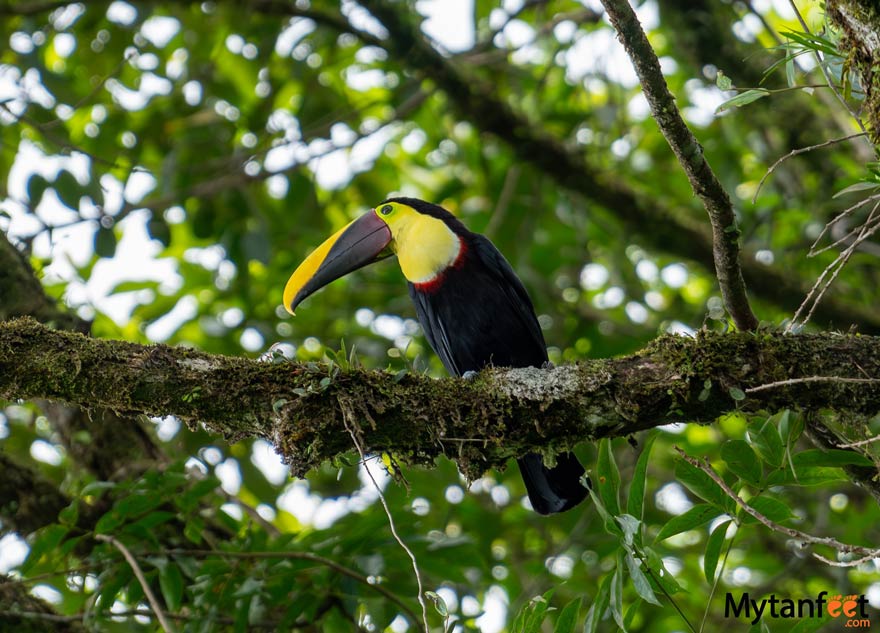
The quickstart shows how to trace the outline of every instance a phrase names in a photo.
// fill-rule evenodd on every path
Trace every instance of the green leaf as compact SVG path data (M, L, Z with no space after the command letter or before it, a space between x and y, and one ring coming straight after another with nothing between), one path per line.
M644 501L646 486L646 482L647 468L656 434L652 433L647 438L645 442L641 453L637 461L633 474L627 500L627 513L642 521L644 515Z
M112 509L106 513L96 522L94 531L99 534L106 534L114 531L125 522L124 518L114 509Z
M127 281L123 281L114 286L108 291L108 295L118 294L128 292L134 292L148 289L158 292L160 282L149 280L140 280L136 281L131 280Z
M718 69L716 76L716 86L721 90L726 91L732 89L733 85L731 80L722 70Z
M565 605L557 618L553 633L573 633L575 628L582 602L582 597L577 597Z
M79 210L79 201L84 192L83 188L78 182L72 173L65 170L59 172L58 176L53 184L53 187L58 197L64 205L75 211Z
M624 536L623 532L613 516L609 514L602 499L597 493L596 488L592 486L589 490L590 497L596 510L602 518L605 529L611 534L620 537Z
M661 605L655 594L650 582L642 569L641 570L640 564L631 553L627 553L625 560L634 587L639 596L647 602L659 606Z
M626 629L623 620L623 609L622 605L623 595L623 589L622 585L623 575L623 550L618 550L617 565L613 575L610 588L609 605L613 618L621 630L625 633Z
M76 525L79 517L79 500L76 499L58 513L58 519L59 523L72 527Z
M722 445L721 450L721 457L727 464L729 470L748 483L759 486L763 472L757 456L748 443L743 440L729 440Z
M703 525L719 515L719 511L717 507L707 504L699 504L694 506L682 514L674 517L669 521L663 525L655 540L656 543L674 535Z
M777 427L786 447L792 447L803 433L805 427L804 416L797 413L793 413L788 410L785 410L786 415L780 415L779 421Z
M781 32L785 37L796 42L808 50L813 51L821 52L825 55L837 58L842 57L834 43L828 39L817 34L801 32L801 31L788 30Z
M747 504L760 514L774 522L780 523L795 516L791 509L783 502L778 499L768 496L762 495L749 500ZM756 518L741 510L740 515L743 524L749 524L757 522Z
M183 576L178 566L172 563L160 568L159 575L159 582L162 593L169 610L174 613L179 610L182 604L184 584Z
M704 556L704 562L703 566L705 578L710 585L714 582L717 565L726 536L727 529L732 520L728 520L721 523L713 530L708 540Z
M784 450L781 438L778 430L772 418L761 422L757 422L748 429L747 436L749 442L763 460L778 468L782 465L784 457Z
M204 520L198 516L190 516L186 522L184 528L184 536L193 543L200 544L202 540L202 534L205 527Z
M96 232L94 238L94 248L95 252L99 257L112 258L115 254L117 243L117 238L112 228L107 228L100 226Z
M873 190L880 188L880 183L869 181L864 181L862 182L858 182L844 188L833 195L833 198L837 198L852 193Z
M583 629L584 633L596 633L606 610L608 609L610 597L611 585L614 578L614 574L606 574L589 610L586 617Z
M438 614L445 618L449 616L448 608L445 601L442 596L432 591L425 591L423 595L433 603L434 607Z
M768 476L766 483L768 486L783 485L817 486L842 481L847 481L847 477L840 468L832 467L802 467L797 470L797 476L794 475L790 468L781 469L773 472Z
M622 514L615 517L614 518L623 531L625 547L631 549L634 543L635 537L638 533L642 522L628 514Z
M767 96L771 94L769 90L759 88L747 90L724 102L716 108L715 113L719 114L734 107L741 107Z
M541 596L537 596L529 602L530 612L526 618L522 633L539 633L546 613L550 605L550 602L555 591L555 587L546 592Z
M849 465L865 467L871 467L875 465L872 461L862 454L852 450L834 449L825 450L819 449L809 449L792 455L792 462L795 468L795 472L799 473L801 467L839 467Z
M52 524L36 531L32 537L30 544L30 549L26 558L20 569L23 574L26 574L44 559L42 558L51 556L64 538L68 533L69 529L66 525Z
M49 182L39 174L33 174L27 181L26 188L27 196L31 209L37 207L43 196L45 191L49 186Z
M613 516L620 514L619 493L621 481L619 472L612 452L610 439L604 438L600 441L597 465L598 480L597 485L598 491L603 503L609 514Z
M743 400L747 397L744 391L738 387L731 387L728 391L732 399L738 402Z
M155 491L151 491L147 494L139 493L135 493L122 498L114 504L114 510L122 519L127 519L138 516L159 506L166 502L166 499Z
M674 470L676 479L698 497L731 514L735 511L735 503L713 479L705 472L682 459L677 459Z

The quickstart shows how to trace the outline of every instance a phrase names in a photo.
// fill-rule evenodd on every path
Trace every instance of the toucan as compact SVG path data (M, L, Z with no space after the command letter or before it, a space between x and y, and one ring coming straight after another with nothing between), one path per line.
M429 343L450 374L462 376L490 365L498 367L542 367L549 362L542 332L531 301L524 286L504 257L487 237L468 230L462 222L441 206L412 198L392 196L333 234L303 261L288 280L283 295L284 306L291 314L304 299L327 284L366 265L395 254L406 279L419 321ZM554 467L545 466L541 455L532 453L517 460L532 507L540 514L560 513L574 507L586 497L588 490L580 481L586 471L570 451L557 454Z

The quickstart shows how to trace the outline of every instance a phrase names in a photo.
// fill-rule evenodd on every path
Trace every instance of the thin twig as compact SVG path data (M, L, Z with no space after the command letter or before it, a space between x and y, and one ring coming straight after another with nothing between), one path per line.
M340 397L338 402L343 413L343 422L352 439L364 465L364 469L374 486L388 519L390 530L393 537L410 558L416 579L418 590L418 601L422 610L422 622L425 633L430 633L427 617L427 605L424 599L424 593L422 580L416 557L397 532L392 514L382 491L366 463L367 459L361 443L353 427L356 423L353 410L349 403Z
M646 36L628 0L601 0L635 68L653 116L687 176L694 192L701 200L709 216L713 234L713 256L716 273L725 305L739 330L748 331L756 329L759 323L750 306L739 260L739 233L731 200L712 170L699 143L682 118L663 76L659 61Z
M236 505L256 523L271 537L276 538L280 536L281 532L275 525L263 518L255 507L247 503L238 496L228 493L221 488L220 491L227 501Z
M853 213L857 210L875 201L880 201L880 194L874 194L852 205L837 215L825 225L808 252L807 257L814 257L826 251L841 245L854 236L855 233L859 232L863 229L864 224L858 226L827 246L821 248L817 248L819 242L824 236L833 226Z
M748 394L766 390L790 386L796 384L826 382L839 383L872 384L880 383L880 378L855 378L832 376L809 376L811 377L795 378L768 383L745 389L744 392Z
M520 176L521 168L515 164L507 171L503 185L496 205L489 222L484 231L485 236L492 238L499 227L502 225L507 213L508 208Z
M788 159L798 155L856 138L866 136L866 132L861 132L830 140L817 144L801 148L795 149L780 158L769 168L761 179L753 197L752 202L754 204L760 191L768 177L773 173L776 168Z
M835 561L827 558L817 553L813 553L813 556L819 560L831 566L847 568L856 567L864 563L870 562L877 558L879 553L875 552L850 561Z
M120 551L130 566L143 590L145 595L159 622L163 629L167 633L176 633L176 629L174 628L166 617L162 608L145 577L137 561L125 545L112 536L103 534L97 534L94 539L113 545Z
M772 530L802 542L803 544L827 546L842 553L853 553L865 556L869 559L880 557L880 550L857 545L847 544L830 537L819 537L811 535L796 529L781 525L765 516L747 503L727 485L725 481L718 475L705 458L700 460L687 454L684 450L676 446L675 449L684 460L698 468L710 477L716 484L748 514L764 525ZM824 562L829 560L813 552L813 556Z
M879 201L872 210L868 218L862 226L858 237L830 264L824 270L812 287L787 326L785 332L790 332L796 327L803 327L808 323L825 293L831 286L845 266L859 245L880 229L880 222L873 221L880 207ZM809 305L809 310L799 325L797 321ZM825 280L830 272L830 277L826 282Z
M858 441L839 445L838 448L844 449L849 448L856 448L874 443L880 441L880 435L878 435L873 437Z

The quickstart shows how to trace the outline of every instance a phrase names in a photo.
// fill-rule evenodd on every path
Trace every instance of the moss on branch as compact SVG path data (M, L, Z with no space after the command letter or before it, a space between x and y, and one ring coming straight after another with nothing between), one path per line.
M288 362L277 364L209 354L189 349L88 338L80 334L51 330L28 318L0 323L0 398L49 398L131 414L174 415L191 425L200 424L233 440L255 435L271 440L297 476L353 448L342 415L353 410L367 451L390 451L407 462L429 464L439 455L448 455L471 477L512 457L533 450L559 450L583 440L622 435L673 422L710 422L730 410L834 410L845 420L865 419L880 410L880 338L831 334L786 336L776 333L701 334L696 338L662 336L638 354L549 369L489 369L471 381L410 374L398 380L390 372L342 369L334 366ZM862 382L796 382L813 375L857 379ZM778 381L795 382L749 393L750 389Z
M843 53L848 56L848 61L858 73L865 100L861 109L863 118L868 128L872 141L876 144L880 143L880 71L880 8L875 0L828 0L826 10L829 19L842 33L840 47Z

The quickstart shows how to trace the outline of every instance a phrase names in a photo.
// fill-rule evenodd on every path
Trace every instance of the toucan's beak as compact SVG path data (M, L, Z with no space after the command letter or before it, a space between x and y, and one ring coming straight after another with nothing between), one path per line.
M341 229L322 244L304 260L288 280L283 295L284 308L292 314L298 305L308 296L333 281L353 271L392 254L388 246L393 236L387 224L376 214L375 210L371 210Z

